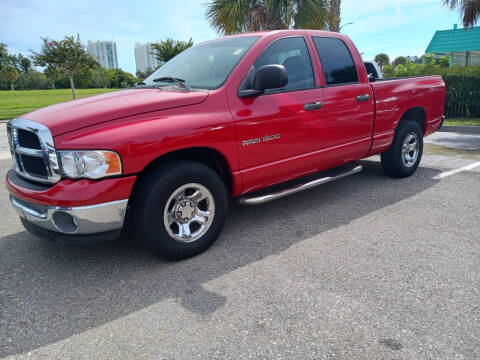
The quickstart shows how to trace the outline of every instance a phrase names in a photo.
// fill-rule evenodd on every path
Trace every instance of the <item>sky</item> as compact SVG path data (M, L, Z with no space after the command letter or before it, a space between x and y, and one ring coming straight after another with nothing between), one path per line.
M160 41L168 37L178 40L187 40L191 37L195 43L219 37L205 19L205 4L209 0L143 0L139 1L111 0L1 0L0 11L0 42L6 43L10 52L29 55L31 50L38 51L41 45L41 37L59 39L65 36L79 34L85 46L88 40L116 40L119 66L124 70L135 73L134 45L137 41L141 43ZM353 39L365 59L371 59L380 52L386 52L392 59L401 55L422 55L436 30L452 29L455 23L461 23L457 13L444 7L441 0L342 0L342 24L353 23L344 27L341 31Z

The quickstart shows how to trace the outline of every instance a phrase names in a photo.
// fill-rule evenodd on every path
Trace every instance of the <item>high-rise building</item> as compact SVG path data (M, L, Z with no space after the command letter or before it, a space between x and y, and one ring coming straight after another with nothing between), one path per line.
M87 48L87 52L93 56L101 65L101 66L105 68L112 69L118 68L118 61L116 43L113 41L88 41Z
M134 48L135 56L136 67L136 71L145 73L150 72L156 69L160 64L161 66L161 61L157 60L153 52L154 52L151 43L146 43L142 44L140 43L136 43Z

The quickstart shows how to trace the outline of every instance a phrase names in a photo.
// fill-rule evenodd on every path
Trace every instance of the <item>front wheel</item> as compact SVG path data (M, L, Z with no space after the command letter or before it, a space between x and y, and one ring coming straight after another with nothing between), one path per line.
M198 254L207 249L218 237L225 223L228 209L228 196L223 181L215 171L205 165L188 161L179 161L156 168L146 175L139 185L132 204L134 231L139 242L157 251L164 257L175 260L187 258Z
M381 154L381 162L383 170L389 175L394 177L401 178L407 177L413 174L419 166L423 152L423 135L422 130L417 122L413 121L406 121L399 124L393 141L389 150Z

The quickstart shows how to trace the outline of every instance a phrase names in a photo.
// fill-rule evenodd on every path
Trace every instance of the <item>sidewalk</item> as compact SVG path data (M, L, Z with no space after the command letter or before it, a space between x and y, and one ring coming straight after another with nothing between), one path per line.
M7 159L9 159L11 155L10 154L6 131L6 127L5 124L0 124L0 160Z
M451 132L437 132L431 135L430 135L425 138L424 142L428 144L433 144L459 150L480 151L480 134L467 134Z

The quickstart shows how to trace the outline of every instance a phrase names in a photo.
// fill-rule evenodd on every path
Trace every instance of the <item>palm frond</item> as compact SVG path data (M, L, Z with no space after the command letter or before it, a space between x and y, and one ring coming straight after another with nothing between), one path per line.
M330 15L329 12L328 2L325 0L298 0L296 6L296 10L294 16L294 27L297 29L325 29L327 23Z
M212 0L207 4L206 15L207 19L213 28L221 34L230 34L253 31L295 28L303 28L324 29L327 23L329 14L329 5L328 0ZM340 0L331 0L336 2L340 3Z
M480 16L480 0L444 0L443 3L446 6L450 7L450 9L455 10L455 9L459 11L463 19L463 23L464 27L469 27L474 26L477 22Z

